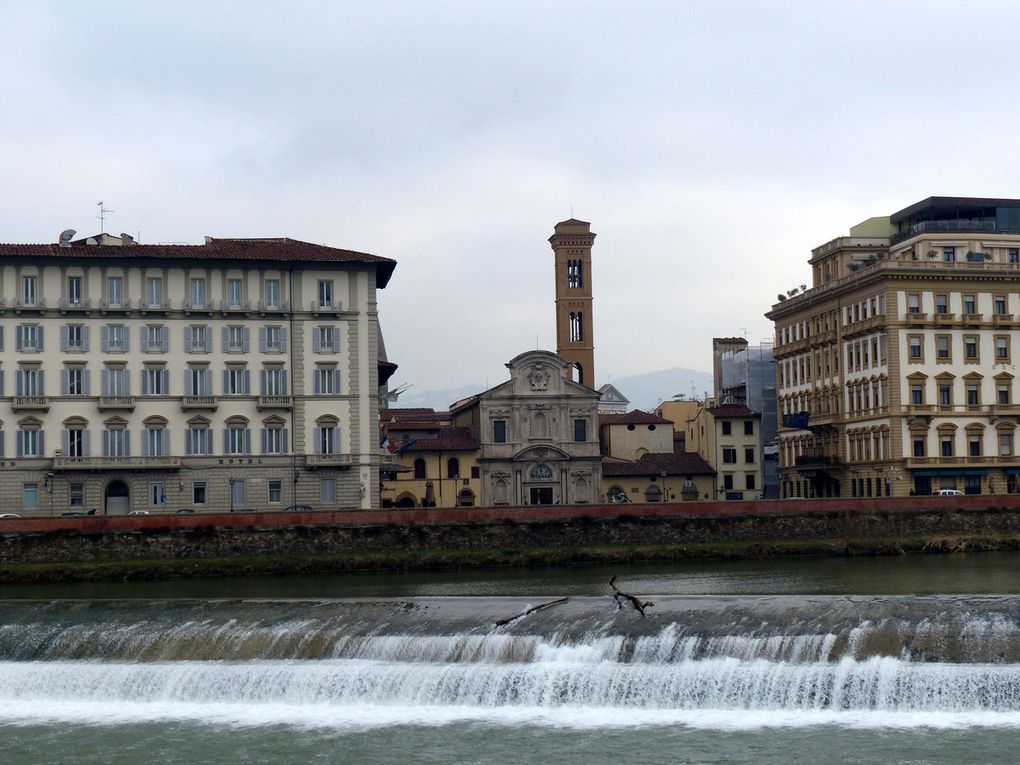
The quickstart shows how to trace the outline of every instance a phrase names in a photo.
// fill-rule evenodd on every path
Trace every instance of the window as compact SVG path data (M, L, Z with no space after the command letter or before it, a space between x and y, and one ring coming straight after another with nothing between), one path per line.
M339 351L339 334L335 326L318 326L313 329L313 353L333 353Z
M271 367L265 367L261 372L261 395L266 396L284 396L288 395L287 373L285 368L281 366L275 366Z
M104 431L103 446L103 457L125 457L130 456L130 432L121 427L109 427Z
M317 365L314 375L314 393L318 395L336 395L338 392L338 379L339 373L335 366Z
M61 327L61 350L64 352L88 352L89 328L83 325L77 324L65 325Z
M319 280L317 285L318 301L319 308L328 308L330 309L334 307L334 301L333 280Z
M1005 315L1006 313L1007 304L1006 297L1002 295L995 295L993 302L995 315Z
M956 247L943 247L943 262L955 262L956 258Z
M164 353L168 351L168 334L166 326L155 324L147 325L143 328L143 352L152 353Z
M968 456L973 457L978 457L982 456L982 437L978 434L968 434Z
M722 435L727 435L727 436L732 434L732 421L722 421L721 425L722 431Z
M246 500L246 490L245 481L241 479L229 478L231 503L234 507L239 506L244 504Z
M335 424L322 424L316 428L315 443L316 453L325 455L338 453L338 430Z
M212 432L206 423L192 423L186 432L186 455L209 455L213 454Z
M926 440L924 436L918 435L914 435L912 438L912 456L916 458L919 457L924 457L926 454Z
M272 325L261 328L260 333L260 351L264 353L281 353L287 351L286 340L286 331L284 327L276 325Z
M583 288L583 260L572 259L567 261L567 274L568 288Z
M754 490L756 487L756 475L753 473L746 473L745 476L745 486L747 490Z
M755 454L756 450L753 448L745 448L745 463L750 464L755 463Z
M44 330L42 326L35 324L21 324L17 326L16 339L16 350L19 352L41 352L44 348L43 340Z
M997 362L1008 362L1010 358L1009 336L995 336L995 353Z
M1010 387L1010 383L997 383L997 403L1001 405L1009 405L1011 402Z
M36 426L24 426L18 431L17 438L17 449L16 456L23 457L40 457L44 455L44 433Z
M124 367L118 367L108 366L102 370L101 388L103 396L125 396L130 395L130 387L128 370Z
M723 464L735 464L737 461L737 453L735 448L725 448L722 450Z
M207 485L205 481L194 481L192 488L193 499L192 502L196 505L205 505L207 498Z
M154 425L146 427L143 431L143 456L165 456L169 454L169 432L161 425Z
M69 483L69 506L79 508L84 506L84 484L80 483Z
M167 504L167 499L164 482L160 481L154 481L149 483L148 492L148 502L151 507L159 507Z
M21 368L16 371L16 396L37 397L45 395L44 372L40 367L31 366Z
M936 351L937 359L942 362L951 361L951 354L950 337L945 335L939 335L935 337L936 343Z
M37 508L39 503L38 488L38 483L27 483L23 485L23 501L22 499L23 508Z
M189 365L185 371L185 395L192 396L208 396L212 395L212 377L210 369L206 366L197 366Z
M493 420L492 423L493 441L496 443L507 443L507 424L506 420L498 419L500 420Z
M61 391L63 395L77 396L90 395L89 375L87 369L82 366L67 366L62 371Z
M723 477L723 488L726 490L733 490L734 485L733 478L733 474L725 474Z
M281 305L281 283L279 279L266 279L264 286L264 292L265 298L264 303L266 308L279 308Z
M192 308L204 308L206 305L206 280L203 278L192 278L190 281L190 303Z
M915 361L924 360L924 352L920 335L911 335L907 342L908 345L910 358Z
M278 426L268 426L262 430L262 454L285 454L288 450L288 429L277 425Z
M118 276L112 276L107 278L107 293L106 302L109 307L120 307L124 305L123 277Z
M229 366L224 370L223 395L250 395L250 377L248 368L240 366Z
M447 474L449 479L456 479L460 477L459 460L458 458L452 457L447 461Z
M230 424L225 432L225 453L237 455L242 454L250 454L250 432L246 423Z
M282 481L278 480L270 480L268 483L268 495L267 499L270 504L278 504L282 502Z
M938 387L939 399L939 405L942 407L950 407L952 404L952 388L951 384L945 383L939 383Z
M969 361L976 360L978 359L978 352L979 348L977 336L969 335L964 337L964 349L965 359Z
M147 307L156 308L162 306L163 284L161 277L148 277L146 280L146 288L145 299Z
M242 307L243 284L241 279L228 279L226 284L227 292L227 307L237 309Z
M337 500L336 493L336 479L332 478L323 478L320 482L320 499L322 504L335 504Z
M1014 452L1013 445L1013 433L1010 431L999 431L998 437L999 447L999 454L1002 456L1012 456Z
M968 383L966 386L966 390L967 406L980 406L980 385L977 383Z
M571 312L569 315L569 338L570 342L583 342L583 312Z
M963 299L964 309L964 313L970 315L976 314L976 303L975 296L971 294L966 294Z
M26 306L32 306L36 305L37 299L37 276L24 276L22 279L22 304Z
M948 296L945 294L936 294L935 299L935 306L936 314L948 314Z
M80 305L82 302L82 276L69 276L67 279L67 285L66 300L68 305Z
M940 455L943 457L950 457L954 456L954 439L952 434L944 433L940 435Z
M424 480L426 477L426 464L424 458L416 458L413 465L414 473L414 478L417 480Z
M161 366L147 366L142 371L142 395L158 396L161 395L169 395L170 391L169 380L169 371L165 368Z
M480 466L472 466L471 471L471 478L476 479L480 478Z
M574 442L583 442L587 441L587 419L574 419L573 423L574 427Z
M1007 252L1008 260L1009 264L1020 264L1020 248L1008 248Z
M754 435L754 422L751 420L746 420L743 424L744 431L744 435Z
M212 335L209 327L205 325L191 325L184 328L184 334L185 352L190 353L210 353L212 350Z
M119 325L106 325L101 328L101 349L104 353L108 352L123 353L129 351L129 330L127 326Z
M80 427L73 427L65 430L63 434L63 445L62 443L63 454L69 457L85 457L89 456L89 433Z
M918 406L924 406L924 387L923 383L912 383L910 387L911 398L910 399L911 405Z
M223 351L227 353L249 353L249 327L238 325L223 327Z
M917 314L921 312L920 305L920 295L915 293L913 294L908 294L907 299L907 312L911 314Z

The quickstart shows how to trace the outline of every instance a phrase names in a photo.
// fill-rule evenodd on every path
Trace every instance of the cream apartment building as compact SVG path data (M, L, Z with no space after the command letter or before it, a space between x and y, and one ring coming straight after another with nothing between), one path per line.
M1020 418L1017 387L1020 317L1020 200L930 197L887 217L872 218L811 252L812 282L809 289L781 299L766 316L775 321L781 486L783 496L862 497L924 495L945 487L971 494L1017 492L1020 463L1016 458L1015 431Z
M268 510L303 504L315 509L378 507L378 338L376 290L386 286L396 263L386 258L287 239L206 239L203 245L142 245L125 235L72 240L67 231L59 244L0 244L0 511L33 514Z

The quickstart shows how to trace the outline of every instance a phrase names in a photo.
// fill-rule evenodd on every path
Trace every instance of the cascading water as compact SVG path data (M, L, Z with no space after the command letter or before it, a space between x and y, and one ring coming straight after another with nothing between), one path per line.
M403 723L438 724L474 720L500 724L536 723L572 727L666 724L724 728L842 724L850 726L1020 726L1020 597L788 597L659 598L647 619L605 598L579 597L497 628L494 622L532 606L519 598L426 598L415 600L278 601L0 602L0 717L9 722L67 721L92 722L183 720L246 726L266 724L365 727Z

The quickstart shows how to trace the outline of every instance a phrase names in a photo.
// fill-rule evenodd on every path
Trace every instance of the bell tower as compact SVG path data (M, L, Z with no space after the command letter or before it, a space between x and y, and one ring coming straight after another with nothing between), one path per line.
M549 241L554 252L557 353L569 362L567 373L576 381L594 390L595 385L591 254L595 234L590 231L590 223L572 218L556 224Z

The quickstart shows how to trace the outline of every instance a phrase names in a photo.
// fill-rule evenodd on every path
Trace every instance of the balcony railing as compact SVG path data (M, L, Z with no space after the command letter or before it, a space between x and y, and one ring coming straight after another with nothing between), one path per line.
M348 466L353 465L354 457L350 454L310 454L306 456L306 466L311 467Z
M179 469L181 465L181 458L176 456L146 456L132 457L128 456L108 457L69 457L61 456L53 458L53 469L76 470L135 469L139 470L156 469L167 469L172 470Z
M251 312L251 300L232 301L228 300L221 300L219 303L219 308L223 313L240 312Z
M194 301L188 300L184 302L184 309L186 313L190 313L194 312L201 313L211 313L214 309L211 303L213 301Z
M66 298L60 298L59 305L61 312L88 311L91 309L91 299L80 299L76 301L71 301Z
M317 299L315 299L310 302L310 309L313 314L330 313L340 313L343 309L342 302L337 300L332 301L328 303L323 302Z
M50 405L48 397L42 396L15 396L11 406L12 411L23 411L28 410L47 411Z
M281 312L287 312L289 309L289 301L276 301L271 304L263 300L258 303L259 311L263 313Z
M29 311L41 311L46 309L46 300L42 298L29 302L27 302L19 298L15 300L14 306L16 311L28 310Z
M135 407L135 400L133 396L100 396L97 407L100 411L109 410L133 410Z
M795 465L799 467L824 466L831 466L840 465L841 462L837 456L825 454L815 450L809 450L795 457Z
M293 405L292 397L288 395L278 395L274 396L259 396L257 403L257 409L261 410L266 409L291 409Z
M215 396L207 395L187 395L182 397L181 402L181 406L182 410L192 410L196 409L213 410L218 409L218 401Z
M107 299L102 299L99 304L102 312L126 312L132 309L129 301L125 300L115 301L111 301Z
M136 304L138 309L141 313L154 312L166 312L172 309L171 301L169 299L158 301L151 301L145 297L137 300Z

